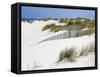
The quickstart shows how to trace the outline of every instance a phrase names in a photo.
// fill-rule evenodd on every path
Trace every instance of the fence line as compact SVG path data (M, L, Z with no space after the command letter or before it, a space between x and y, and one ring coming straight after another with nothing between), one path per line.
M74 31L70 30L72 31L65 32L61 34L56 35L43 40L39 42L37 43L39 43L52 40L63 39L75 37L83 36L84 35L90 34L92 33L87 31L89 30L83 30L85 31L81 30L72 30Z
M53 36L43 40L39 42L39 43L52 40L63 39L74 37L76 37L78 31L67 31L69 32L64 32L64 33Z

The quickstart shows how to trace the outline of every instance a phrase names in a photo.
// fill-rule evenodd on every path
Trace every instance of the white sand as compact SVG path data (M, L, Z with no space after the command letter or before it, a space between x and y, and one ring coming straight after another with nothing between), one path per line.
M60 63L55 65L55 64L59 58L59 54L61 51L62 50L66 48L70 48L73 47L77 48L77 54L81 52L78 51L81 47L85 46L89 46L88 45L94 42L94 35L89 36L85 36L73 38L65 39L56 40L48 41L38 44L34 45L36 43L40 40L44 38L45 37L52 36L54 33L47 31L41 31L41 28L46 25L48 24L57 23L58 23L57 21L53 20L49 20L48 22L40 21L34 21L32 24L28 23L22 22L22 70L32 70L41 69L62 68L66 68L79 67L83 67L94 66L95 58L93 53L88 55L88 56L79 57L76 62L72 63L73 62L60 62Z

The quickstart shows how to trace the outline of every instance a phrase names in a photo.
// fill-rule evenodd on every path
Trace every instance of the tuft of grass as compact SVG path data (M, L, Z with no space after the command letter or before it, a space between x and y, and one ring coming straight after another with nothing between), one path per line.
M50 29L51 26L49 25L47 25L43 27L42 30L43 31Z
M50 28L50 31L53 32L57 32L61 30L61 26L54 26Z
M90 46L85 47L84 46L81 50L81 52L79 56L86 56L91 52L95 52L95 44L94 43L92 44L88 45Z
M66 59L67 60L71 62L74 62L76 57L76 55L75 48L69 48L71 49L66 49L60 52L62 53L59 54L59 58L58 62L59 62Z
M42 28L42 31L48 30L57 25L54 24L50 24L45 26Z
M53 24L49 24L51 25L47 25L42 28L42 31L49 30L52 32L57 32L61 30L61 26Z
M79 56L78 56L75 48L73 48L73 47L69 49L65 49L61 51L59 55L59 59L58 62L65 60L72 62L75 62L77 60L75 59L81 56L87 56L89 53L94 52L95 52L95 43L93 43L88 46L81 48Z
M91 45L90 43L89 52L95 52L95 43L92 43Z
M89 48L87 47L83 47L81 50L81 52L79 56L87 56L89 53Z

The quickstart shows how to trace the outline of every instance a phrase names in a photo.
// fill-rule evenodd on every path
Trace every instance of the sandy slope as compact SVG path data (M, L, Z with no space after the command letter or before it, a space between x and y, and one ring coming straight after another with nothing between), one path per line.
M58 68L62 68L63 66L63 68L67 67L65 68L76 67L81 67L94 66L94 60L95 58L93 53L88 55L89 56L81 57L80 57L76 60L78 61L73 63L67 62L62 62L58 64L55 64L57 61L59 57L59 53L62 52L60 51L66 48L76 47L78 53L76 54L80 53L78 51L79 50L81 47L86 46L94 42L94 35L88 36L84 36L75 38L63 39L50 41L42 42L44 43L33 45L37 42L44 37L49 37L47 36L54 34L47 31L41 31L41 28L46 25L48 24L55 23L59 23L56 21L50 20L47 22L39 21L35 21L31 24L22 22L22 70L28 70L41 69Z

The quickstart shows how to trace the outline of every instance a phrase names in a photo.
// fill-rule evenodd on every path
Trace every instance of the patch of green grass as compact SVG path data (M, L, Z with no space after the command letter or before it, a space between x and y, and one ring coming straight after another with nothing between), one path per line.
M57 32L61 30L61 26L54 26L50 28L50 31L53 32Z
M42 31L48 30L57 25L53 24L49 24L51 25L47 25L42 28Z
M53 24L49 24L51 25L47 25L42 28L42 31L49 30L52 32L57 32L61 30L61 26Z
M49 25L47 25L43 27L42 30L43 31L50 29L52 27Z
M78 36L89 35L95 32L95 20L86 19L85 18L83 22L82 19L83 18L78 18L66 19L60 18L59 21L59 23L64 23L66 24L62 26L54 24L47 25L42 28L42 31L48 30L52 32L57 32L61 30L63 28L69 26L74 26L72 27L78 26L82 28L80 29L85 29L85 28L89 29L78 33L77 36L80 35ZM50 18L45 18L41 20L46 21L51 20L51 18ZM57 20L59 19L54 19Z
M82 28L87 28L91 29L95 28L95 20L85 19L83 20L85 21L81 21L81 17L80 19L76 18L77 19L70 19L69 22L67 18L67 20L65 19L60 19L59 23L65 23L66 25L64 26L67 26L72 25L70 26L74 25L78 25L84 27Z

